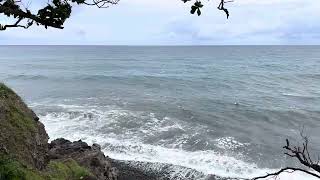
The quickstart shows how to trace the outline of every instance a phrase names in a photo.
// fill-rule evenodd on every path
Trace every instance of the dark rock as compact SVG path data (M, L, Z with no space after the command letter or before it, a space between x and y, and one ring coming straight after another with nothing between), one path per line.
M214 175L207 175L204 180L247 180L249 179L237 178L231 178L221 177Z
M207 175L194 169L189 168L181 166L163 163L156 163L136 161L126 161L116 160L112 159L112 166L117 168L121 173L119 173L118 180L174 180L230 180L246 180L248 179L235 178L231 178L221 177L214 175Z
M110 159L103 154L99 145L95 144L91 146L84 142L80 141L71 142L67 140L63 139L58 139L51 142L49 146L49 157L55 159L64 159L71 158L77 162L80 165L88 169L100 180L104 180L108 179L113 180L117 180L118 173L117 169L111 166Z
M125 161L112 160L112 166L116 167L119 171L120 172L118 176L118 180L160 180L161 177L158 174L154 173L147 172L139 167L131 166Z

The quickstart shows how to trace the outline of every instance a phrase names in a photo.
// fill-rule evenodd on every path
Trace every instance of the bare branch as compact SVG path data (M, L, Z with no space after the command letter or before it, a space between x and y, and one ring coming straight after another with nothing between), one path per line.
M309 141L307 136L303 135L303 129L300 133L300 134L304 142L302 143L302 147L300 146L291 146L289 141L290 140L286 139L286 144L283 148L288 152L283 153L290 157L297 158L301 164L302 164L307 168L309 168L307 170L300 168L295 168L289 167L283 168L281 169L277 172L254 178L252 179L254 180L261 179L273 176L276 176L280 174L280 173L287 172L291 173L295 171L300 171L306 173L315 177L320 178L320 175L316 174L316 173L320 173L319 157L318 155L318 160L315 164L311 157L309 151ZM317 172L315 173L309 170L313 170Z
M96 6L99 8L108 8L110 4L113 5L119 4L117 3L121 0L92 0L92 2L91 3L85 2L84 3L85 5Z
M29 20L27 24L26 25L22 25L18 24L24 19L22 18L20 18L16 21L17 22L11 25L1 25L0 23L0 31L2 30L6 30L8 28L12 28L17 27L26 29L30 27L33 23L34 22Z
M228 9L227 9L224 7L225 3L229 2L233 2L234 1L229 1L221 0L221 1L218 7L216 7L220 10L224 11L226 14L228 19L229 18L229 14L230 16Z
M320 178L320 176L319 175L314 173L300 168L287 167L282 169L281 169L278 171L277 172L268 174L264 176L256 177L251 180L255 180L262 179L269 177L274 177L280 175L280 174L285 172L290 173L294 172L295 171L300 171L313 176L319 178Z

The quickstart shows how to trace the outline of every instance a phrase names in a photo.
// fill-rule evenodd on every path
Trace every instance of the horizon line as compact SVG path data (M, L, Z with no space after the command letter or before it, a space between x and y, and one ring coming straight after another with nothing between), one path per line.
M215 45L188 45L190 44L184 45L155 45L147 45L149 44L143 45L111 45L105 44L107 45L95 44L10 44L4 45L6 44L0 44L0 46L113 46L132 47L155 47L189 47L200 46L204 47L213 46L320 46L320 44L246 44L240 45L242 44L237 44Z

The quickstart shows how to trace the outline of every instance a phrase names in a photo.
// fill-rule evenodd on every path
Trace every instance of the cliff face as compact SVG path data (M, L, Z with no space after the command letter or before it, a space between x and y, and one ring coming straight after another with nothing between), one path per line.
M46 155L48 151L48 136L46 132L42 123L38 121L39 119L32 110L31 110L26 106L18 95L17 95L10 89L3 84L0 84L0 148L0 152L11 155L15 158L20 160L24 164L30 167L38 169L44 169L48 161Z
M102 153L98 145L89 146L85 143L80 141L76 142L72 142L62 139L55 140L51 144L47 143L49 138L42 123L33 111L27 107L20 97L4 84L0 83L0 180L20 179L33 180L51 179L60 180L69 179L67 180L79 179L117 180L117 170L111 166L110 159Z

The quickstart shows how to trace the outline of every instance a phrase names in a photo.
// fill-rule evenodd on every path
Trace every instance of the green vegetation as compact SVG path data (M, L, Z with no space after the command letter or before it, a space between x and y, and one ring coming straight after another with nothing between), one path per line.
M38 172L28 168L25 166L24 166L19 162L8 156L3 155L1 156L0 157L0 180L32 180L40 180L45 179L41 177L41 176Z
M4 85L5 84L0 83L0 108L3 112L0 118L1 123L0 130L0 142L2 142L3 146L18 158L22 160L27 164L28 160L31 160L26 157L26 147L36 146L32 142L26 140L34 138L34 137L37 132L37 123L32 117L28 111L26 106L25 108L23 104L21 98L16 95L12 90ZM14 135L11 134L14 132Z
M9 121L7 124L9 129L11 130L15 130L16 133L20 133L18 134L21 135L16 138L24 138L28 136L32 133L35 133L36 129L36 122L32 118L25 116L24 112L17 108L14 103L10 103L12 104L9 104L9 115L8 119Z
M84 168L80 166L72 159L61 162L59 161L51 161L48 166L46 170L42 171L35 170L27 167L23 165L19 162L7 156L2 155L0 158L0 180L79 180L92 175L89 171Z
M14 94L13 91L2 83L0 83L0 98L5 98L6 97L10 94Z
M89 176L94 177L87 169L82 167L75 161L71 159L61 160L51 160L49 163L46 157L48 150L48 137L42 124L36 119L36 115L23 103L22 99L9 88L0 82L0 180L75 180L84 179Z
M48 166L47 172L45 174L46 178L52 180L71 179L83 179L83 178L88 176L92 176L92 174L86 169L78 165L74 160L70 159L63 162L55 161L51 161Z

